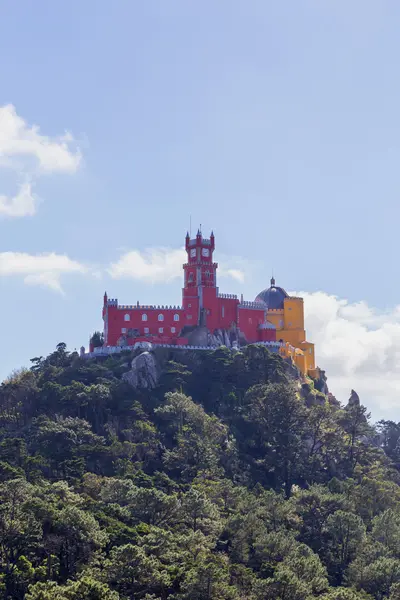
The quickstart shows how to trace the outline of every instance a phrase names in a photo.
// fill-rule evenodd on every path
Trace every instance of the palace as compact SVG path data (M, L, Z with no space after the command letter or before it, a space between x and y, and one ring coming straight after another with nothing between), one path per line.
M120 305L116 299L109 299L105 293L102 313L104 324L104 346L130 346L143 341L159 344L182 346L194 346L243 345L251 343L262 343L281 342L273 344L285 358L291 358L302 373L316 377L319 370L315 368L314 345L305 339L303 298L291 297L271 279L270 287L259 293L254 301L247 301L234 295L220 293L217 284L217 264L213 259L215 244L214 233L206 240L199 229L193 240L187 232L185 243L187 262L183 265L184 279L181 306L171 306L133 305Z

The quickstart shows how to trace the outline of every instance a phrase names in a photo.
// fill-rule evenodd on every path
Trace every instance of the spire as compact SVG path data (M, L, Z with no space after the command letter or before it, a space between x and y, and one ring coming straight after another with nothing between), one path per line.
M189 236L189 232L187 230L186 238L187 238L191 237Z
M270 281L271 285L271 286L275 286L275 278L272 276Z

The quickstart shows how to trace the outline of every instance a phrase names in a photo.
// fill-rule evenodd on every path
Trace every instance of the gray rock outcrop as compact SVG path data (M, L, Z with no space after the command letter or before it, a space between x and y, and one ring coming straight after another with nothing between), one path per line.
M122 379L135 388L150 389L154 389L157 385L160 374L154 354L148 352L144 352L136 356L132 361L130 371L123 374Z

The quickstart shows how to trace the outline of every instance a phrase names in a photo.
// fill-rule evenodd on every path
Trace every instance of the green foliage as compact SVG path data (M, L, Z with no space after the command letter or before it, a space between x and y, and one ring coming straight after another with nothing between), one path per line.
M131 352L86 361L60 343L48 357L34 357L31 369L16 372L0 386L0 596L11 600L363 600L400 600L400 425L387 420L372 428L365 408L354 401L344 408L328 402L318 389L318 382L298 382L287 363L263 347L249 346L237 354L222 348L212 352L192 353L162 349L156 356L164 371L155 390L134 390L121 379L133 356Z

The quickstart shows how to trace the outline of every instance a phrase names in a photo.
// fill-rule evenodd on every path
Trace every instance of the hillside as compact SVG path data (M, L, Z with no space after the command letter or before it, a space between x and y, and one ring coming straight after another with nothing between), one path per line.
M224 349L201 353L164 353L156 358L163 367L154 389L135 389L121 378L128 370L133 353L88 360L68 351L63 343L46 358L33 358L31 370L16 373L0 386L0 588L4 598L35 600L159 600L303 600L317 598L324 600L400 599L400 447L400 426L389 421L372 426L365 408L354 393L346 407L315 389L313 382L302 385L285 361L261 347L249 346L237 354Z

